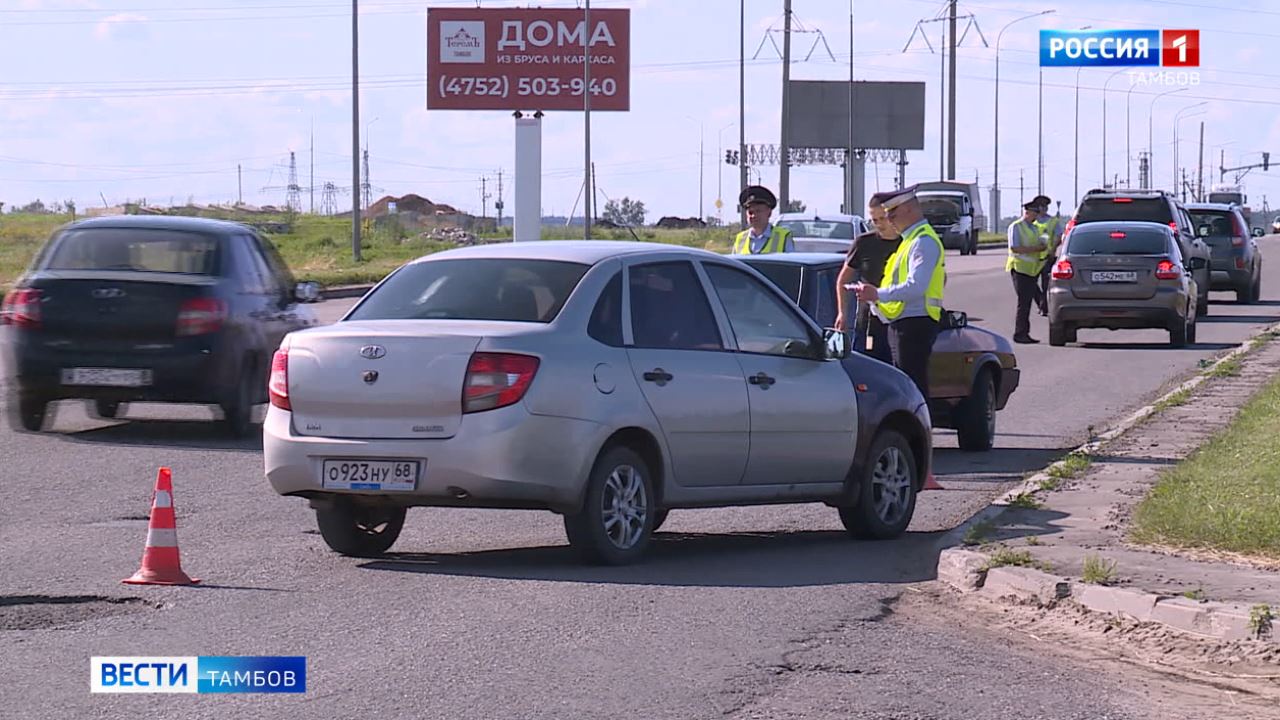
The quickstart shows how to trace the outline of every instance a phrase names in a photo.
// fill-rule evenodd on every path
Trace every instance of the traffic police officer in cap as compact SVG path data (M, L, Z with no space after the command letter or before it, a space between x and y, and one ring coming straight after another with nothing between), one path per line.
M769 222L772 211L777 205L777 199L771 191L761 186L754 185L746 187L739 195L739 206L746 210L748 227L736 235L732 254L754 254L788 252L794 252L794 244L789 230L773 225Z
M925 398L929 397L928 368L934 342L940 330L945 274L944 248L938 235L925 218L916 196L915 185L903 189L875 194L870 202L884 207L886 221L902 238L900 246L887 261L883 278L879 286L859 282L850 287L861 301L873 303L873 312L889 325L889 342L894 364L912 379Z
M1050 248L1049 236L1044 234L1039 224L1040 204L1034 199L1023 204L1024 216L1011 224L1008 229L1008 255L1005 268L1011 275L1017 300L1016 304L1014 342L1024 344L1033 344L1039 342L1030 336L1030 306L1039 300L1039 278L1045 254Z
M1039 230L1041 235L1048 238L1047 247L1041 255L1041 263L1039 277L1039 291L1036 296L1041 316L1048 316L1047 295L1053 261L1062 239L1061 222L1060 215L1049 215L1048 210L1052 200L1046 195L1038 195L1031 201L1037 205L1038 218L1035 224Z

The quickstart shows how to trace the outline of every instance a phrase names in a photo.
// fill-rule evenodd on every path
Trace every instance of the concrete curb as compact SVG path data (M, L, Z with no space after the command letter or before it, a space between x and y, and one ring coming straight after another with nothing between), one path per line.
M1047 608L1068 600L1090 611L1112 616L1125 617L1138 622L1159 624L1194 635L1225 641L1247 640L1257 637L1252 607L1243 604L1197 601L1182 597L1163 596L1136 589L1088 584L1076 582L1035 569L1023 567L986 567L990 559L982 553L958 548L948 548L939 555L938 580L964 593L973 593L990 600L1008 600Z

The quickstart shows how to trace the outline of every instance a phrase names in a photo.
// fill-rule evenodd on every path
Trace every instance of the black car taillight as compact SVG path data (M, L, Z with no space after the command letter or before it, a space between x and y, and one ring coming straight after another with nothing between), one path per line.
M41 317L40 303L42 299L42 294L40 290L31 288L18 288L10 291L5 297L3 303L0 307L0 325L12 325L21 329L32 329L40 327Z
M227 316L227 307L223 301L213 298L193 298L183 302L178 312L176 330L178 336L192 336L212 333L220 330Z

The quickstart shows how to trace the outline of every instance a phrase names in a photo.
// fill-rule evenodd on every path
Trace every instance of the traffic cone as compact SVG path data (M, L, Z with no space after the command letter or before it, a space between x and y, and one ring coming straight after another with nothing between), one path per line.
M200 582L190 577L181 569L176 531L176 522L172 496L171 468L163 467L159 471L155 488L148 532L141 567L132 577L122 580L126 584L175 585L188 585Z
M927 475L921 491L936 490L944 490L945 488L936 481L932 471Z

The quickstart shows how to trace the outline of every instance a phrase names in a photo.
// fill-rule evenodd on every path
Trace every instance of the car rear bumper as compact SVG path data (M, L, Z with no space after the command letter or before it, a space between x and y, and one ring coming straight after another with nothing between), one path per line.
M1231 267L1220 269L1216 267L1210 272L1210 290L1234 290L1240 287L1249 285L1252 281L1252 273L1247 269L1235 269L1233 260Z
M583 490L596 454L608 435L604 426L589 421L530 414L520 405L466 415L456 436L446 439L348 439L304 436L294 433L291 413L271 405L262 430L266 479L278 494L321 499L355 495L406 506L436 506L545 509L570 513L580 506ZM422 470L416 489L409 491L330 489L322 486L321 467L325 458L420 461Z
M1066 324L1079 328L1129 329L1166 328L1185 321L1186 297L1170 288L1159 288L1153 297L1146 299L1083 299L1076 297L1069 288L1051 286L1049 294L1049 318L1051 324Z
M223 351L223 341L220 337L194 338L142 350L84 351L72 341L44 339L39 334L11 333L6 344L12 378L23 391L39 395L49 400L84 398L123 401L218 403L224 398L228 388L233 386L236 375L231 353ZM144 370L150 371L150 383L135 387L77 385L64 382L63 371L75 368L98 368Z

